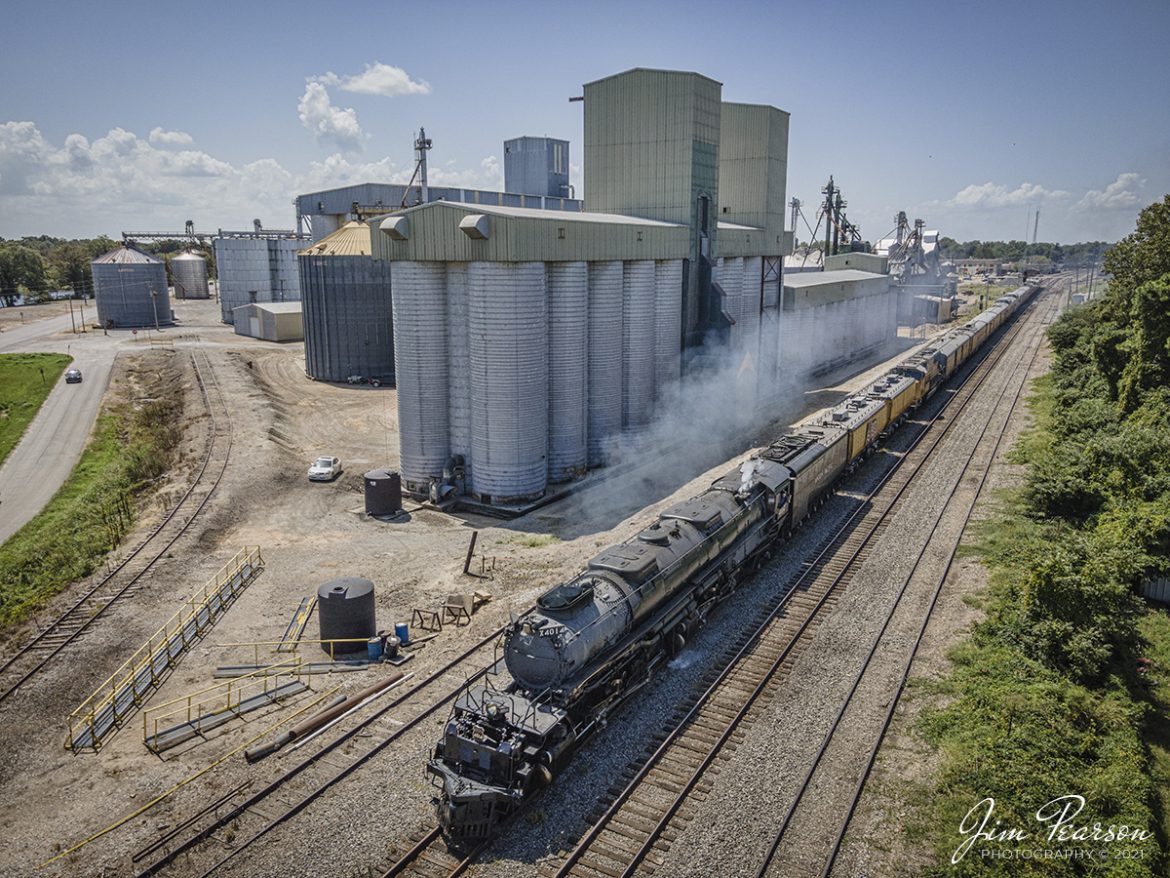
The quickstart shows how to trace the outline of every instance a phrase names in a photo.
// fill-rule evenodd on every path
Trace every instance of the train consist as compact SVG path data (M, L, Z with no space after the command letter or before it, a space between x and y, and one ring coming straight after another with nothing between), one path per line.
M628 541L604 550L576 577L545 592L504 634L504 659L512 681L505 689L483 684L462 692L427 768L439 790L436 806L440 824L452 842L470 843L489 838L536 793L551 783L578 747L594 730L604 726L614 709L648 683L658 667L683 648L715 606L735 590L739 581L760 566L824 499L836 480L854 468L913 409L935 392L1038 288L1023 286L829 411L819 421L783 436L715 481L707 491L664 510L655 522Z

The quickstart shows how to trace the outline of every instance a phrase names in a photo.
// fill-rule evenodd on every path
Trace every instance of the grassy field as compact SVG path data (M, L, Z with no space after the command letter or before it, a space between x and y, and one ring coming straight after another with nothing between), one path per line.
M178 422L182 404L172 397L144 403L136 408L128 404L107 405L100 415L81 459L61 489L37 516L0 547L0 627L21 621L69 583L85 577L99 567L108 553L116 547L135 521L135 501L170 464L180 436Z
M0 465L17 444L61 374L72 360L68 355L49 353L22 353L18 354L0 354Z

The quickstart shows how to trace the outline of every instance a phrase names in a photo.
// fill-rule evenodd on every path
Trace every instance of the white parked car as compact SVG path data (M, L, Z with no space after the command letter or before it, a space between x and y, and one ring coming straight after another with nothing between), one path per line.
M308 471L308 479L314 481L331 481L337 477L342 471L341 462L339 458L335 457L318 457L310 467Z

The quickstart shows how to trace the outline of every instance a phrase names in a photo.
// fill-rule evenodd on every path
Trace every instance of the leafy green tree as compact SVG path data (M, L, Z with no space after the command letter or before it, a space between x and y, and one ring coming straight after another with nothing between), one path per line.
M1170 272L1170 193L1162 199L1142 210L1135 231L1117 244L1104 258L1104 268L1114 279L1124 304L1128 310L1129 301L1128 294L1147 282L1155 280Z
M0 247L0 294L4 299L6 305L13 305L17 296L28 292L31 297L45 295L50 283L50 274L47 262L36 250L22 244L9 244Z

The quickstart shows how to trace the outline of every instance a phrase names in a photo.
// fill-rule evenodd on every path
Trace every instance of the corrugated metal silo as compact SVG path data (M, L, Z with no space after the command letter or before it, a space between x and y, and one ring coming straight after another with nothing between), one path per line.
M622 424L622 329L623 319L622 302L623 266L621 261L589 262L588 269L588 415L587 438L589 467L602 466L612 461Z
M449 395L448 404L451 453L464 456L465 472L469 475L473 470L471 439L471 382L469 366L468 307L468 264L464 262L449 262L447 266L449 365Z
M754 355L758 345L762 285L762 257L745 257L743 261L742 294L740 311L743 330L741 345Z
M135 249L124 246L94 259L91 265L99 323L114 327L138 327L169 324L173 323L165 265L162 261Z
M402 478L407 491L426 493L430 479L440 477L450 454L448 434L447 264L439 262L402 261L394 264L393 320L401 467Z
M626 431L637 432L644 429L652 419L655 375L655 262L648 260L625 262L623 280L622 426Z
M272 301L300 301L301 291L299 276L298 254L306 241L293 238L271 238L266 241L268 248L271 279Z
M471 262L468 268L469 347L471 380L471 423L472 465L470 476L471 494L496 504L538 498L547 487L548 409L549 379L548 326L545 263Z
M299 270L305 338L306 371L313 379L345 382L351 375L391 384L395 378L390 263L370 257L369 228L361 223L353 223L301 252Z
M222 320L226 323L232 324L234 308L253 302L263 302L272 301L272 280L267 240L258 238L215 238L213 243L216 260Z
M732 351L738 350L741 346L743 334L743 317L742 313L743 297L743 257L738 257L720 258L716 266L715 279L725 293L724 309L735 322L731 327L729 338L729 346Z
M206 260L201 255L188 251L171 258L170 264L176 299L209 299L208 273Z
M584 474L587 463L587 356L588 271L586 262L548 263L547 276L549 318L548 331L549 359L549 425L548 458L549 481L556 483L566 481Z
M655 265L655 308L656 314L655 337L655 398L662 398L679 379L681 355L682 285L682 260L658 260Z

